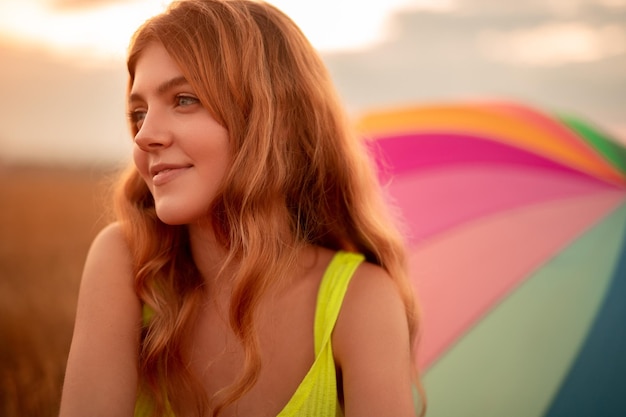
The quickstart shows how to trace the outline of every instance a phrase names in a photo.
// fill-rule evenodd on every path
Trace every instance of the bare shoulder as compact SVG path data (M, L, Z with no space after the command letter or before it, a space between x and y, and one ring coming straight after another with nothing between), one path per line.
M107 226L99 232L92 243L85 262L78 301L77 324L87 317L93 318L94 313L100 320L109 317L113 318L115 314L110 311L100 318L98 307L108 310L116 307L120 311L133 311L137 309L138 303L134 290L132 267L132 262L129 249L119 224L114 223Z
M333 340L335 344L337 353L341 353L343 347L350 348L359 331L369 334L375 329L375 325L379 326L381 331L385 329L403 334L406 328L408 338L408 325L405 312L405 308L398 287L386 271L379 266L364 261L354 273L345 296L336 327Z
M114 416L132 415L137 379L137 369L141 307L134 290L131 256L119 225L113 224L104 228L93 241L85 263L79 293L73 339L68 359L61 406L61 416L107 415Z
M99 294L105 295L102 291L105 287L114 292L119 291L124 292L132 288L132 262L130 252L119 223L112 223L102 229L94 239L89 250L84 266L80 292L79 307L82 298L90 298ZM91 294L90 289L97 289L97 294ZM107 296L112 295L107 292Z
M386 270L377 265L367 262L363 262L354 273L350 283L344 304L344 308L372 310L372 303L377 305L382 309L390 309L397 310L403 314L404 306L397 286Z
M345 416L376 416L380 415L415 416L411 390L413 370L410 338L404 303L397 285L384 269L369 263L363 263L356 271L348 288L333 335L333 351L343 386Z
M95 237L90 249L89 256L96 256L102 252L108 255L119 256L122 258L128 258L125 260L130 260L130 254L128 246L123 234L120 223L114 222L104 227Z

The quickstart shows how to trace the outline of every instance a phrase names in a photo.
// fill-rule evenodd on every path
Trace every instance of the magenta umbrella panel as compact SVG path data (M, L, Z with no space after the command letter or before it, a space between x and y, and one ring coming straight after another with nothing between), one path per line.
M421 303L423 318L422 337L417 356L428 396L428 416L533 417L626 416L626 150L619 142L580 119L544 113L522 105L510 103L457 103L395 109L370 113L359 121L360 133L369 139L380 167L381 178L390 198L399 206L408 228L411 276Z

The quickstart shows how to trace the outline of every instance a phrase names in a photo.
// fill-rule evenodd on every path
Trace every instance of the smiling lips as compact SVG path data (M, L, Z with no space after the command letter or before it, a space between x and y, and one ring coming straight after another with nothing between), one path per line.
M150 171L152 175L152 182L154 186L158 186L166 184L191 167L190 165L158 165L151 168Z

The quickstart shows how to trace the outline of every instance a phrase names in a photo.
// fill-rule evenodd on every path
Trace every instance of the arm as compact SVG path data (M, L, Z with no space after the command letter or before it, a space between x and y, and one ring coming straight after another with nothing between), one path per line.
M333 335L333 346L336 362L342 374L345 416L393 416L402 417L415 416L411 386L412 382L411 353L408 329L404 306L395 285L385 271L373 264L363 264L357 270L347 291Z
M73 338L67 365L60 412L60 417L85 416L133 416L136 395L138 353L140 329L140 303L134 291L129 252L118 225L111 225L104 229L95 239L87 257L80 288Z

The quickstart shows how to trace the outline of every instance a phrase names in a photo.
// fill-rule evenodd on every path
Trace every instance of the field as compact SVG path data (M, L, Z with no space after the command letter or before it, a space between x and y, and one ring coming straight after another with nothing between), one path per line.
M32 167L8 167L0 165L0 417L57 416L66 359L70 342L82 266L91 240L106 221L110 175L107 171Z

